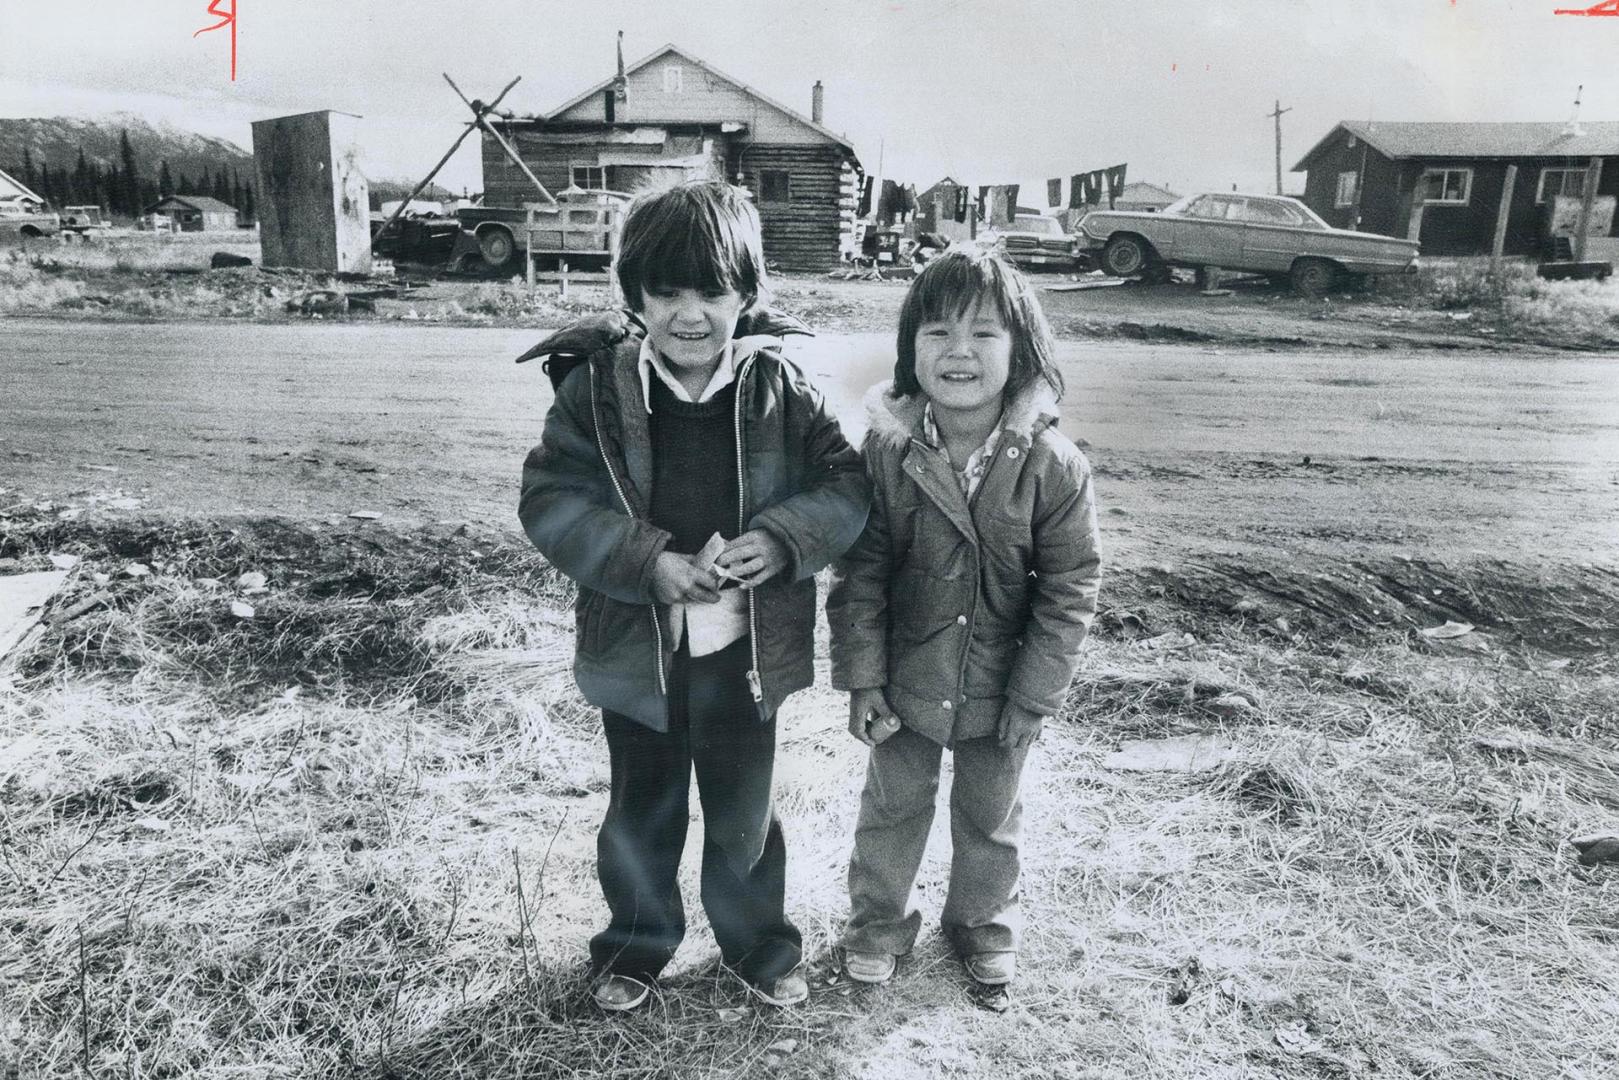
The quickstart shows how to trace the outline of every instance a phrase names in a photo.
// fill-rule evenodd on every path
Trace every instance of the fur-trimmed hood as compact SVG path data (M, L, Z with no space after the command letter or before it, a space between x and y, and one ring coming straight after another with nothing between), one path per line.
M911 439L920 437L923 413L928 399L922 392L907 396L894 394L892 379L871 386L864 398L869 435L890 445L902 446ZM1003 414L1003 429L1029 443L1044 429L1055 424L1059 418L1057 397L1045 379L1037 379L1006 404Z

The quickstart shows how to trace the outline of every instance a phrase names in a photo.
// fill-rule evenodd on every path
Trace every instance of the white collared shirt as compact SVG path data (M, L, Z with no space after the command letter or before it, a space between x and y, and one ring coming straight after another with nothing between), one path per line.
M651 378L655 374L680 401L699 404L709 401L721 390L735 380L734 348L731 342L727 342L721 355L719 363L709 383L694 402L687 390L668 368L664 360L647 337L643 339L639 355L638 366L647 411L651 413Z

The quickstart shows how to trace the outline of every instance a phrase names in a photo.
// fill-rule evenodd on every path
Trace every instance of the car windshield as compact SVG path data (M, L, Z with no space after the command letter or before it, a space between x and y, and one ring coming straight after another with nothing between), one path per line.
M1012 228L1015 231L1033 232L1048 235L1062 235L1061 225L1056 219L1037 215L1018 215Z

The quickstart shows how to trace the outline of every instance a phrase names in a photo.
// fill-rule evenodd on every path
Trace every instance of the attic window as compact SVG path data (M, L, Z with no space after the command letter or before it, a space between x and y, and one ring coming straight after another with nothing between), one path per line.
M676 64L666 65L662 70L662 90L667 93L678 93L683 92L683 66Z
M791 197L789 171L766 169L759 172L759 202L764 203L788 203Z

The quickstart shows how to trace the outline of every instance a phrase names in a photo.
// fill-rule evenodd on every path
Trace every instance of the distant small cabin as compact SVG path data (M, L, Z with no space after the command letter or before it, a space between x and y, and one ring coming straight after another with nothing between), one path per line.
M1121 192L1115 199L1113 209L1124 211L1134 211L1155 212L1160 211L1177 201L1181 196L1161 186L1144 182L1129 182L1124 185Z
M202 231L233 230L238 228L238 211L233 207L212 197L189 195L176 195L164 199L146 208L142 214L152 216L155 222L159 214L168 220L170 231Z

